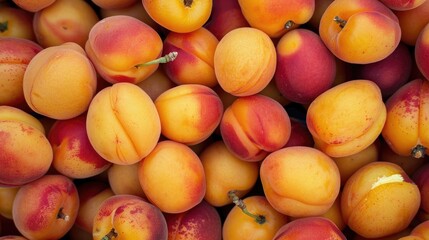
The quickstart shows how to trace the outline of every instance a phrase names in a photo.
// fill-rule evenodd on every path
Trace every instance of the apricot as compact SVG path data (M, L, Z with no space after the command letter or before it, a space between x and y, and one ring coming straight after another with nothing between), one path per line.
M78 45L72 42L68 42L61 45L45 48L32 58L28 65L23 78L23 88L25 100L31 109L37 113L57 120L64 119L69 119L78 116L86 111L95 93L97 84L97 79L96 72L91 62L86 55L84 50Z
M290 137L285 146L284 147L298 146L302 146L313 147L314 145L314 141L312 136L307 127L305 122L299 119L292 117L290 117L291 127L291 132Z
M148 200L162 211L166 213L179 213L187 211L200 203L204 197L206 189L206 183L204 169L200 159L187 145L169 140L165 140L158 143L153 151L140 162L139 170L139 181Z
M420 204L420 193L418 187L398 165L387 162L377 162L369 163L362 167L351 176L344 186L341 197L341 209L345 223L355 232L364 237L371 238L382 237L397 233L407 228L418 211Z
M118 83L100 90L94 97L88 109L87 114L86 127L89 140L95 151L106 160L115 164L127 165L136 163L149 154L155 147L159 139L161 131L160 119L154 103L146 93L136 85L131 83Z
M272 206L278 211L286 215L293 217L304 217L320 215L328 211L339 194L341 181L340 177L340 173L335 163L329 156L314 148L302 146L295 146L281 149L269 154L262 162L260 169L260 177L265 195Z
M429 191L428 193L429 187L429 163L428 165L427 163L422 166L412 175L412 179L420 190L421 199L420 210L422 213L427 214L429 213Z
M139 179L139 175L138 171L139 165L139 161L137 163L126 165L113 164L107 171L107 176L109 185L114 194L118 195L122 194L126 194L138 196L145 199L146 198L143 190L140 184Z
M32 12L36 12L41 10L46 7L47 7L55 2L57 0L41 0L37 1L29 0L13 0L14 3L21 8L27 11Z
M84 49L91 28L100 20L95 10L90 4L85 1L79 0L78 1L72 0L56 0L54 3L43 9L35 13L33 23L34 32L38 43L45 48L47 47L60 45L67 42L74 42L78 44Z
M229 190L235 190L238 197L242 197L249 193L256 183L259 176L259 163L243 161L230 152L223 141L216 141L203 149L199 156L203 165L206 178L206 192L204 198L211 206L220 207L232 203L232 201L227 194Z
M192 32L202 27L208 20L211 13L213 2L212 0L190 0L170 2L160 1L142 0L142 3L146 11L152 19L160 25L169 30L174 32L181 33Z
M228 213L223 224L222 235L224 240L229 240L242 239L250 236L254 239L272 239L279 228L288 222L288 217L280 213L273 208L264 196L255 195L253 196L249 196L242 200L241 206L245 207L246 213L237 205L232 208Z
M246 161L261 161L269 153L277 150L283 147L287 142L291 133L291 126L290 119L288 114L281 104L269 97L258 94L245 97L240 97L233 102L225 111L220 122L220 128L221 136L225 144L232 153L239 158Z
M209 21L203 26L207 29L220 40L227 33L232 30L236 28L245 27L250 27L247 21L244 17L239 4L237 0L217 0L213 1L213 5Z
M258 93L267 86L273 77L275 72L277 59L276 50L274 44L268 35L262 31L255 28L245 27L241 27L230 31L220 40L216 48L214 56L214 68L216 77L221 88L232 95L239 96L248 96Z
M288 100L302 104L309 104L320 94L332 87L335 79L336 69L335 57L324 44L319 35L312 31L305 29L295 29L288 32L282 36L276 46L277 56L277 65L274 77L276 85L282 95Z
M222 102L218 95L210 88L204 85L198 84L184 84L169 89L159 95L155 101L155 105L158 112L161 123L161 131L162 135L171 140L189 145L194 145L207 139L214 131L218 126L221 120L223 112L223 107Z
M410 234L411 236L420 237L423 239L428 239L429 237L429 220L427 220L425 221L420 223L412 229Z
M86 114L81 115L67 120L57 120L49 130L48 137L52 147L54 156L53 158L52 167L60 173L74 179L81 179L95 176L108 169L112 164L104 159L95 151L90 142L87 135L86 124Z
M6 105L26 110L29 109L24 97L23 86L23 82L24 74L29 63L33 57L43 49L39 44L30 40L16 37L2 37L0 40L0 88L1 93L0 98L0 105ZM0 16L2 16L1 12L4 8L0 8Z
M102 9L120 9L128 7L140 1L136 0L91 0L95 5Z
M306 116L307 127L312 135L315 142L315 147L332 157L345 157L359 152L371 145L379 136L383 128L386 118L386 107L383 101L380 89L375 83L369 80L351 80L337 85L322 93L309 105Z
M151 74L148 78L143 81L136 84L138 86L142 89L149 95L153 102L154 101L155 101L157 97L167 90L176 86L177 86L166 74L162 68L158 68L155 72Z
M315 9L315 0L299 0L275 2L266 0L253 0L249 1L245 0L238 0L243 15L251 27L262 30L263 31L273 38L281 37L284 34L289 30L297 27L309 21L313 14Z
M175 83L179 85L184 84L201 84L209 87L213 87L218 84L214 70L214 56L215 50L219 41L210 31L203 27L202 27L194 31L186 33L169 32L165 39L163 46L163 55L167 54L170 52L178 52L178 61L174 61L164 64L163 67L168 77Z
M43 126L38 119L22 110L13 107L5 106L0 106L0 153L1 151L0 160L1 165L0 172L0 186L20 186L33 181L41 177L47 173L53 160L53 152L50 144L45 134Z
M429 64L427 64L428 59L429 47L429 22L421 31L416 41L414 50L415 62L418 68L418 69L424 77L424 78L429 79Z
M391 9L393 10L400 11L404 11L413 9L423 4L426 0L422 0L406 1L388 0L380 0L380 2L381 2Z
M97 22L91 29L85 46L85 50L101 77L111 83L125 82L136 83L143 81L157 69L159 65L158 63L146 65L145 64L159 57L162 52L163 43L158 33L150 26L134 17L123 15L117 15L104 18Z
M1 6L0 11L0 37L13 37L27 39L32 41L36 40L35 34L33 30L33 19L34 13L30 12L23 10L25 9L6 6Z
M172 214L165 214L166 219L168 228L168 240L198 240L202 239L207 240L217 240L221 239L222 231L222 225L221 220L219 214L215 208L211 205L204 201L203 201L197 205L189 210L182 213Z
M113 239L117 240L134 239L163 240L167 240L168 231L165 218L160 210L153 205L134 195L115 195L106 199L99 205L98 210L93 220L93 229L92 234L94 240L109 240Z
M347 239L338 227L330 220L326 218L322 217L308 217L300 219L294 220L288 223L283 226L278 230L272 240L298 240L313 239L316 235L318 239L343 240Z
M44 176L32 182L20 187L13 203L13 220L20 233L27 238L32 239L59 239L65 235L72 227L78 214L79 204L79 196L75 185L68 177L61 175L44 175Z
M394 12L397 17L399 21L399 24L401 28L401 41L410 46L415 46L416 41L421 31L429 22L429 1L424 1L422 4L415 8L409 10L403 11L396 11Z
M11 219L12 219L12 216L13 202L18 191L20 187L0 187L0 215L6 218Z
M395 153L402 156L412 156L418 158L423 157L426 153L426 148L429 147L429 136L427 133L429 129L429 111L427 110L429 105L429 82L424 79L414 79L401 87L386 101L387 113L387 118L382 133L382 137Z
M333 54L342 60L350 63L365 64L380 61L389 55L395 50L401 39L401 29L396 15L385 5L379 1L365 0L341 0L339 1L333 1L326 9L320 20L319 31L320 37Z

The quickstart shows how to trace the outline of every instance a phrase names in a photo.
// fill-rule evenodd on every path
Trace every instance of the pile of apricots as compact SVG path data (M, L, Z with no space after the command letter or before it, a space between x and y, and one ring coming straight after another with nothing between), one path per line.
M0 240L53 240L57 239L86 240L351 240L377 239L429 240L429 0L400 1L394 0L185 0L0 0Z

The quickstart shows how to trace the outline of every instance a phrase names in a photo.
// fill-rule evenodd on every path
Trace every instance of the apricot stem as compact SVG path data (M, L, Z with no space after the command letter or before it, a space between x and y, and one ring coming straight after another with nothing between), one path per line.
M414 158L422 158L424 157L426 152L426 148L423 146L419 144L417 145L412 149L411 154Z
M286 22L284 26L287 30L292 28L295 24L292 20L290 20Z
M165 63L170 62L175 60L178 55L178 52L171 52L157 59L144 63L135 65L136 68L143 67L141 66L146 66L154 64Z
M57 215L57 219L62 219L66 221L70 221L69 220L70 217L66 214L63 212L63 208L60 208L58 213Z
M337 23L338 23L341 28L344 28L345 24L346 26L347 21L343 19L338 16L335 16L333 20Z
M8 28L8 21L4 21L6 22L0 22L0 32L5 32Z
M119 235L115 232L115 230L116 229L112 228L109 233L108 233L100 240L112 240L110 239L115 238Z
M193 2L193 0L184 0L184 5L187 7L191 7L191 6Z
M236 191L234 190L232 190L228 192L228 196L231 200L232 198L233 203L242 210L242 212L251 217L255 219L256 222L260 224L264 224L266 221L266 220L265 216L261 215L256 215L248 211L246 206L242 200L236 195Z

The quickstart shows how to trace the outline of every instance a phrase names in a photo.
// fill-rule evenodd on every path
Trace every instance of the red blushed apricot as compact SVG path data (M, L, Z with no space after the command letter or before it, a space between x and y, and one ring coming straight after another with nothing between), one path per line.
M379 136L383 128L386 118L386 107L383 101L380 89L375 83L369 80L351 80L337 85L322 93L312 102L308 108L306 118L307 127L312 135L315 142L315 147L332 157L345 157L359 152L371 145Z
M328 156L322 152L311 147L296 146L281 149L269 154L262 162L260 169L260 177L265 195L272 206L278 211L286 215L294 217L304 217L320 215L328 211L339 194L340 188L340 174L338 168L333 160Z
M408 10L404 11L396 11L394 12L398 19L401 29L401 41L410 46L414 46L419 35L421 31L429 21L429 1L424 1L421 5L413 9Z
M418 187L398 165L392 163L376 161L368 164L362 167L351 176L344 186L341 196L341 209L344 221L354 232L364 237L370 238L385 237L399 232L407 228L417 213L420 206L421 198Z
M22 38L34 41L36 40L35 34L33 30L33 13L24 10L24 9L5 6L0 7L0 37L11 37Z
M247 161L260 161L269 153L277 150L283 147L287 142L290 136L291 130L291 125L288 113L278 102L269 97L258 94L252 96L240 97L233 102L224 112L220 125L220 129L222 138L229 150L240 159Z
M206 86L198 84L187 84L174 87L160 94L155 101L155 105L158 112L161 123L161 134L171 140L190 145L195 145L207 139L214 131L218 126L221 120L223 112L223 107L222 102L218 95L210 88Z
M410 234L411 236L420 237L423 239L429 239L429 220L427 220L425 221L420 223L412 229Z
M86 114L84 114L74 118L65 120L57 120L50 129L48 137L52 147L54 156L52 166L60 173L71 178L78 179L91 177L99 174L109 168L112 164L101 157L94 149L89 141L86 129Z
M79 204L79 196L75 184L68 178L62 175L46 175L38 179L21 187L16 196L13 205L13 221L21 234L29 239L59 239L65 235L72 227L78 214Z
M45 128L41 121L41 119L37 118L29 113L28 113L21 109L9 106L3 105L4 106L0 106L0 121L9 121L23 123L31 126L38 130L43 134L47 133L46 132Z
M111 83L126 82L137 83L142 81L150 75L158 68L158 64L154 64L146 66L140 65L156 59L161 55L162 51L163 43L158 33L148 25L141 21L133 17L124 15L118 15L104 18L97 22L91 29L85 47L86 52L100 75L107 81Z
M196 0L176 1L172 2L168 1L161 1L141 0L142 3L149 16L160 25L173 32L182 33L191 32L201 28L206 23L210 16L212 10L213 0Z
M84 50L78 45L72 42L68 42L58 46L45 48L32 58L26 69L23 80L23 88L25 100L32 110L42 115L55 119L68 119L78 116L86 111L95 93L97 84L97 79L96 72L91 62L86 55Z
M6 121L0 120L0 153L1 151L0 160L1 165L0 172L0 186L19 186L33 181L45 175L49 169L53 158L53 152L48 140L42 131L28 124L17 121Z
M109 87L106 87L95 95L88 109L86 125L88 137L91 144L97 153L106 160L116 164L120 164L127 165L136 163L149 154L156 145L159 139L161 131L161 126L159 116L154 103L144 91L136 85L131 83L116 83Z
M208 203L214 206L219 207L232 203L232 201L227 194L229 190L235 190L238 197L242 197L252 190L252 188L255 184L259 176L259 162L251 162L243 161L230 152L222 141L216 141L203 149L199 156L203 165L206 178L206 192L204 198Z
M251 27L259 29L263 31L273 38L279 37L286 33L289 29L295 28L309 21L315 10L315 0L307 0L275 2L264 0L253 0L249 1L243 0L238 0L243 15Z
M187 33L180 33L170 32L164 41L163 51L163 55L167 54L170 52L178 52L178 60L167 63L163 65L165 71L168 77L176 84L201 84L209 87L213 87L218 84L214 70L214 53L219 41L210 31L202 27L194 31Z
M80 0L76 1L72 0L56 0L53 4L35 13L33 21L34 32L38 43L45 48L52 46L60 45L66 42L74 42L78 44L84 49L91 28L100 20L97 14L90 4L85 1Z
M264 196L249 196L242 200L242 203L245 207L248 213L252 214L252 217L242 211L240 207L236 205L229 211L223 224L222 233L223 240L231 240L242 239L251 236L252 239L272 239L275 234L278 230L282 226L288 222L288 217L280 213L273 208Z
M423 4L426 0L419 0L407 1L389 0L380 0L380 2L381 2L391 9L393 10L402 11L410 10L418 7Z
M315 235L318 239L343 240L347 239L338 227L330 220L326 218L322 217L308 217L305 218L294 220L286 224L279 229L273 239L274 240L307 240L314 239Z
M428 133L429 129L429 81L422 79L414 79L401 87L386 101L387 113L387 118L382 131L382 137L395 153L402 156L424 157L426 153L426 148L429 147L429 137Z
M24 96L23 89L23 79L26 68L33 57L43 49L40 45L30 40L14 37L2 37L0 40L0 92L2 93L0 96L0 105L6 105L16 107L23 109L28 109ZM0 8L0 19L2 15L1 12L4 8Z
M206 189L206 183L204 169L200 159L187 145L173 141L165 140L158 143L154 150L140 162L139 170L139 180L145 194L149 201L166 213L179 213L184 212L194 207L202 201L204 197Z
M427 24L421 31L416 41L414 51L415 61L418 68L422 75L427 79L429 79L429 64L427 63L429 58L428 56L429 52L429 24Z
M291 134L289 139L284 147L298 146L302 146L313 147L314 145L314 141L311 134L308 129L304 121L299 120L296 118L290 118L291 124Z
M57 0L42 0L38 1L28 0L13 0L14 3L21 8L27 11L32 12L36 12L41 10L46 7L47 7L55 2Z
M274 77L276 85L280 92L288 100L302 104L309 104L319 95L333 86L336 73L336 66L335 57L326 47L317 33L306 29L295 29L283 35L276 46L277 56L277 65Z
M254 28L246 27L241 27L228 32L219 42L216 48L214 56L214 66L216 77L220 86L227 92L236 96L248 96L258 93L267 86L273 77L275 72L277 58L276 51L274 44L268 35L262 31Z
M165 214L166 219L168 228L168 240L198 240L202 239L207 240L217 240L221 239L222 231L222 225L221 220L219 214L215 208L211 205L204 201L203 201L197 205L189 210L185 212L176 214Z
M401 29L396 16L389 8L379 1L365 0L342 0L338 1L333 1L326 9L320 21L319 32L322 40L335 56L344 61L351 63L363 64L376 62L382 60L393 52L399 43L401 38Z
M413 181L415 182L419 189L420 190L421 200L420 210L424 213L429 213L429 164L425 164L416 171L412 176Z

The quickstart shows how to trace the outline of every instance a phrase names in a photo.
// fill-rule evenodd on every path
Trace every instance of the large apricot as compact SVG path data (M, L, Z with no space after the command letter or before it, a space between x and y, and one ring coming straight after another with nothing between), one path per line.
M222 89L231 94L237 96L248 96L258 93L266 87L274 76L277 58L275 46L269 36L262 31L254 28L246 27L241 27L230 31L220 40L216 48L214 56L214 67L217 80Z
M307 111L306 120L308 128L314 139L316 147L332 157L343 157L357 153L368 147L377 139L381 132L386 119L386 110L379 87L373 82L369 80L350 80L331 88L320 95L310 104Z

